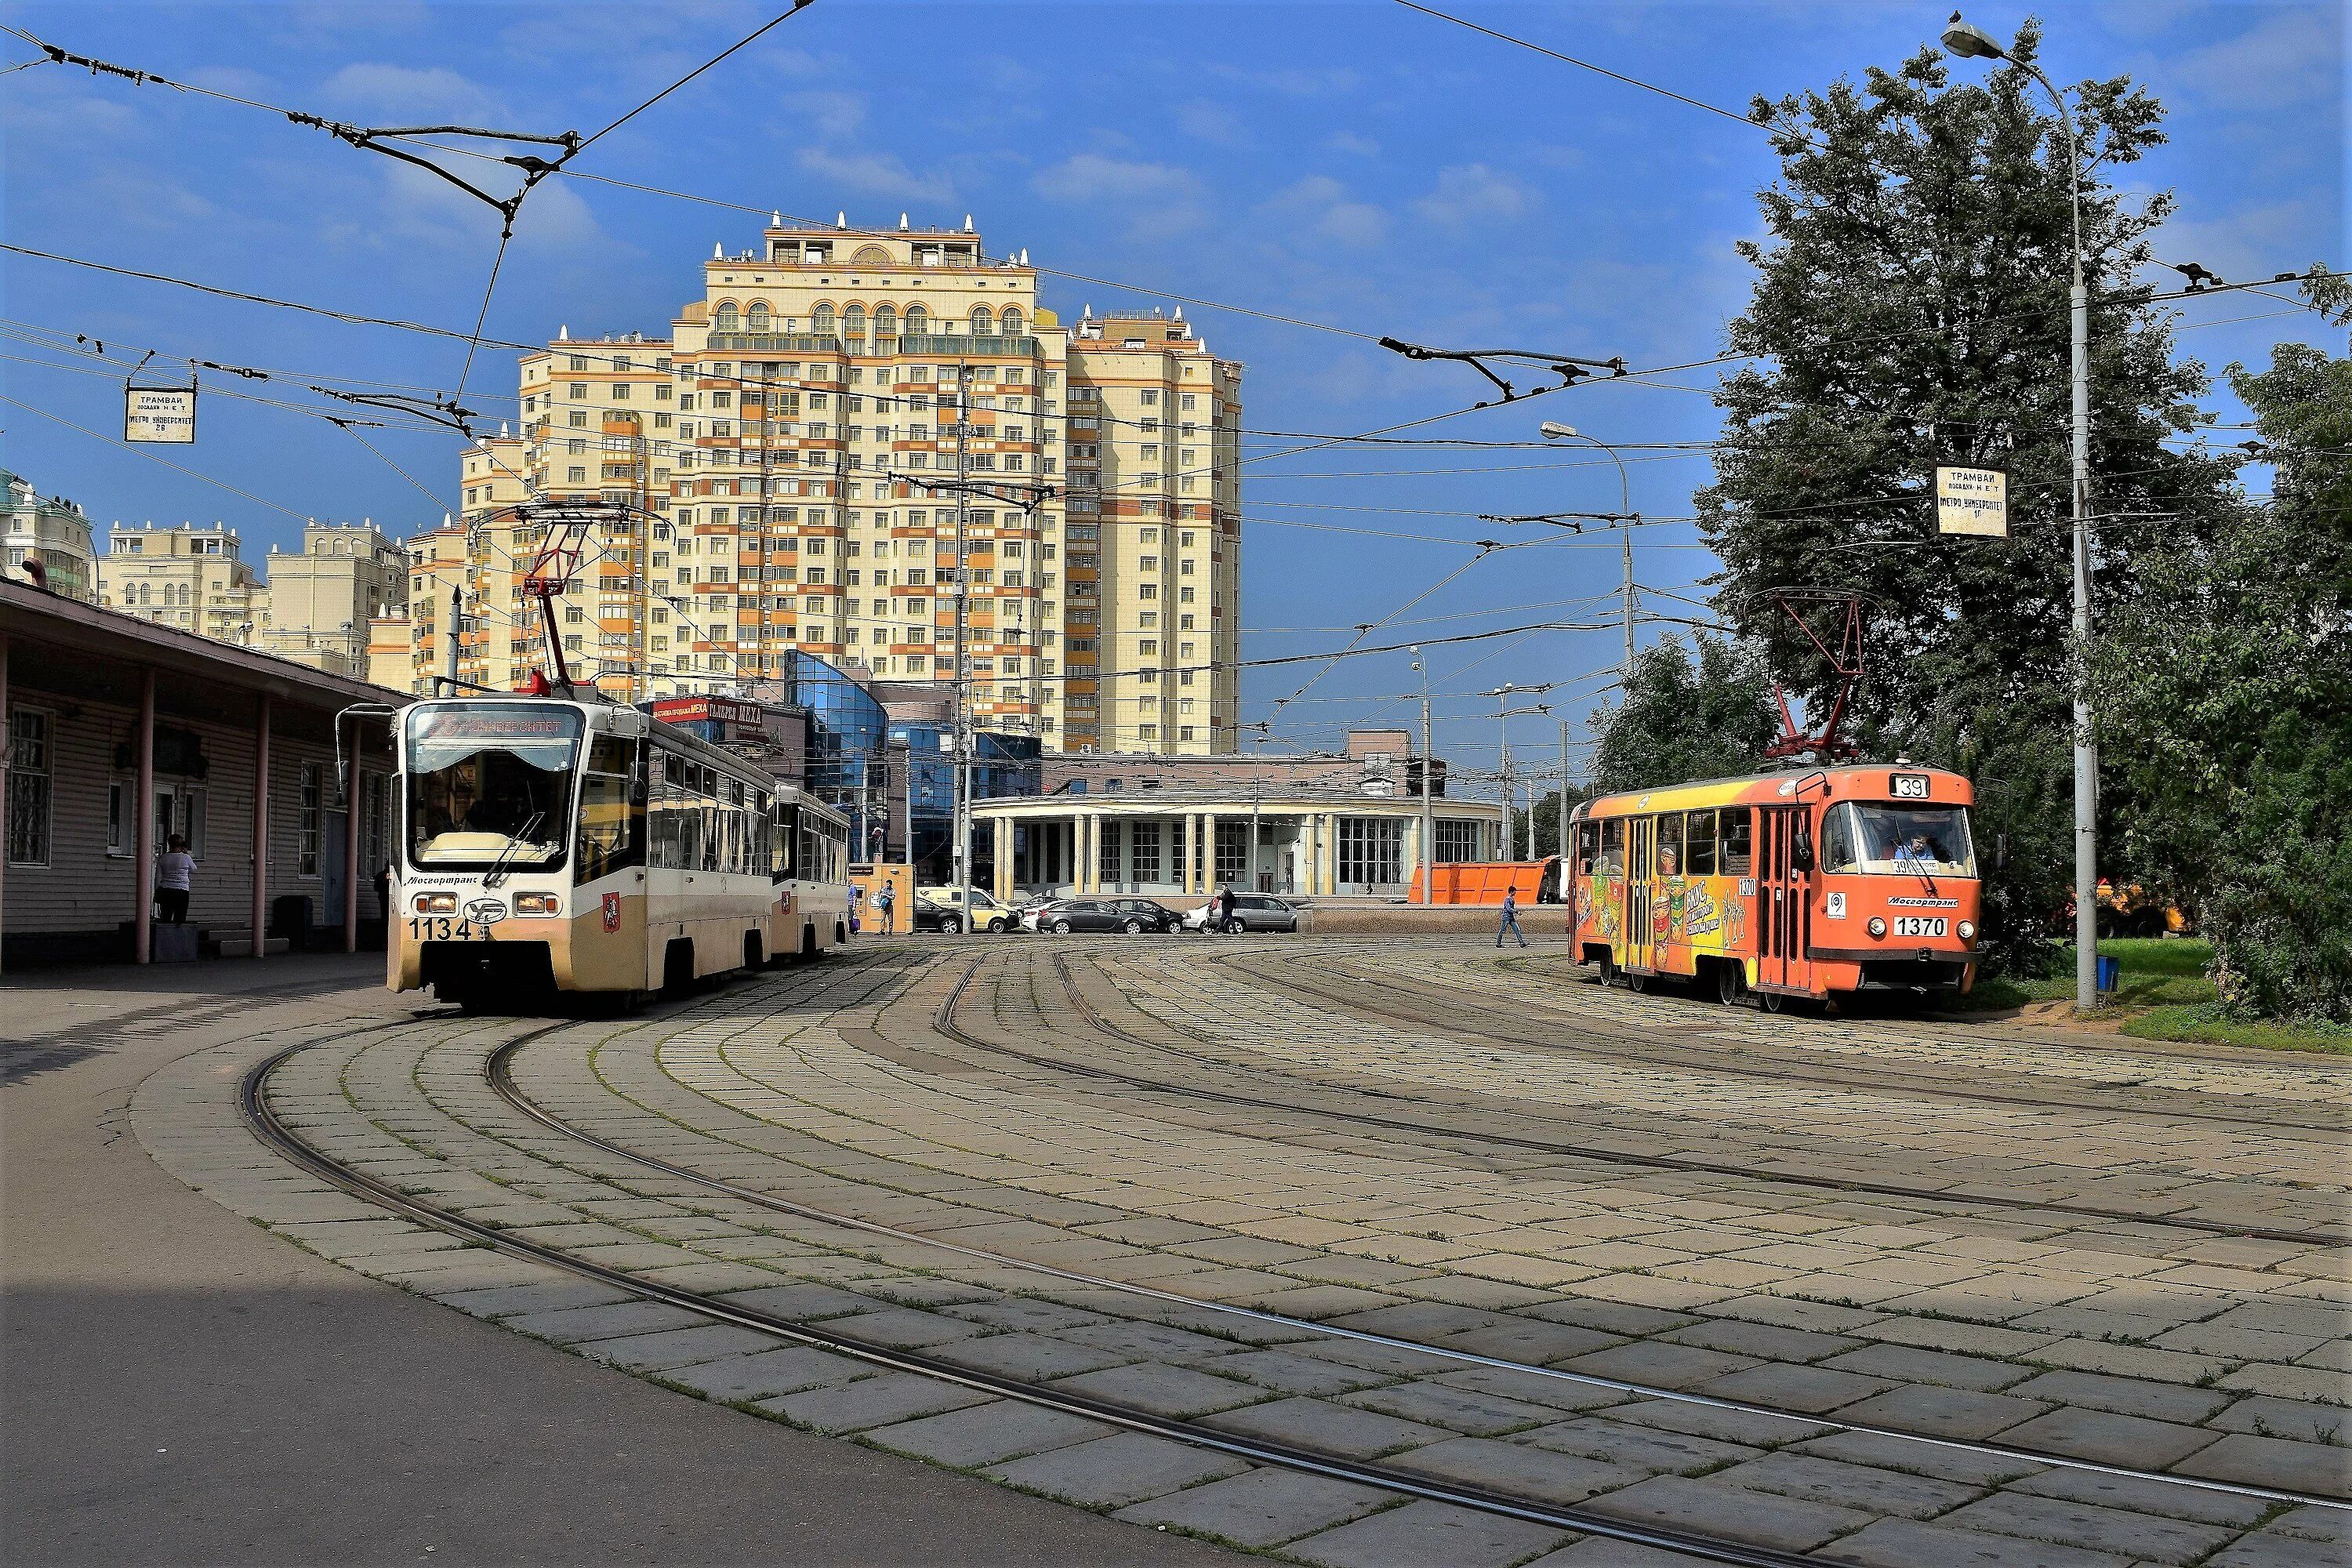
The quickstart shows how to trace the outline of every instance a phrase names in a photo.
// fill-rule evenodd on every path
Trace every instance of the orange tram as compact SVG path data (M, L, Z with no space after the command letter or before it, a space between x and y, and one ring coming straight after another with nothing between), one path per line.
M1767 1011L1859 993L1967 992L1976 978L1980 889L1969 822L1973 789L1963 776L1899 762L1890 766L1832 765L1598 797L1575 808L1570 944L1583 961L1599 965L1604 982L1643 992L1659 977L1685 977L1726 1004L1753 998Z

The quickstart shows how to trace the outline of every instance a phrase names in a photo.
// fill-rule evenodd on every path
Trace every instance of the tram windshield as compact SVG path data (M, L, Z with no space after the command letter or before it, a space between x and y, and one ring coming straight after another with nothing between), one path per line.
M1977 876L1966 808L1957 806L1909 806L1847 802L1833 806L1824 816L1820 868L1825 872L1858 872L1867 874L1918 874L1970 877Z
M410 710L404 740L403 769L406 778L407 852L413 867L453 869L549 868L565 858L583 721L576 710L500 702L419 705Z

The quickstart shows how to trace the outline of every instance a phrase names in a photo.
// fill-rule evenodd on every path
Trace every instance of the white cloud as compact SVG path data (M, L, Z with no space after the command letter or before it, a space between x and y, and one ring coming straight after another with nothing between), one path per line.
M2189 51L2154 68L2155 75L2210 101L2237 109L2275 109L2283 105L2317 100L2336 90L2336 76L2344 68L2347 41L2343 13L2334 6L2272 10L2255 13L2263 18L2235 37Z
M440 67L420 68L381 62L360 62L341 68L322 85L329 100L361 110L393 113L404 118L430 118L493 128L505 112L494 94L455 70Z
M1179 105L1175 114L1176 123L1181 130L1199 140L1218 145L1236 148L1250 145L1254 140L1241 117L1228 106L1205 100L1193 100Z
M857 131L866 119L867 100L862 93L835 89L814 89L789 95L784 100L785 112L824 138L845 136Z
M1371 138L1342 130L1328 137L1323 144L1326 149L1337 153L1367 157L1377 156L1381 151L1381 144Z
M1095 153L1080 153L1037 174L1030 183L1037 194L1050 200L1065 202L1101 201L1130 203L1197 197L1202 183L1192 172L1176 165L1118 159Z
M1516 220L1530 213L1541 198L1513 179L1485 163L1451 166L1440 172L1435 189L1415 204L1418 210L1432 221L1453 226Z
M921 201L945 202L953 198L953 185L942 174L919 174L908 169L897 155L878 153L843 153L823 148L808 148L795 155L799 168L817 177L855 190Z
M1349 188L1336 179L1317 174L1296 183L1265 204L1265 211L1300 233L1348 246L1365 247L1378 245L1387 237L1389 215L1378 205L1349 199Z

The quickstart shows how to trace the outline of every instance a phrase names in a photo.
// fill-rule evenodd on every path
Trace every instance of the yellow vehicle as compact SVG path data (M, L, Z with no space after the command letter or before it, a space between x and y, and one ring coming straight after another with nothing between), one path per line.
M972 930L992 935L1019 929L1019 913L997 901L989 892L973 888L933 887L917 889L914 929L955 932L962 931L968 917Z

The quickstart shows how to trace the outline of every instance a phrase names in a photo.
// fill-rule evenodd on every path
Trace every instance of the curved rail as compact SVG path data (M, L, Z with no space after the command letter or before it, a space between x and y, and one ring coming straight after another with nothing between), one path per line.
M1380 1006L1361 993L1319 987L1292 975L1268 973L1239 957L1220 954L1209 960L1268 988L1317 1003L1335 1005L1374 1021L1441 1028L1500 1044L1557 1050L1563 1047L1629 1062L1693 1068L1769 1080L1809 1083L1852 1091L1884 1091L1924 1098L2040 1110L2069 1110L2158 1120L2199 1121L2274 1131L2322 1135L2297 1142L2319 1142L2346 1129L2326 1123L2042 1095L1979 1087L1958 1087L1876 1063L1869 1065L1869 1080L1796 1064L1757 1065L1713 1055L1699 1062L1660 1049L1645 1049L1594 1034L1586 1021L1549 1006L1543 1012L1577 1034L1568 1041L1449 1018L1439 1021L1407 1011ZM1399 987L1434 1007L1448 1005L1426 987ZM1738 1056L1770 1054L1742 1045L1730 1048Z
M2341 1247L2352 1242L2352 1236L2328 1231L2236 1226L2219 1221L2155 1215L2106 1205L1949 1194L1915 1185L1771 1171L1690 1156L1636 1153L1619 1149L1461 1128L1171 1083L1098 1066L1027 1053L1009 1046L978 1039L954 1025L942 1009L941 1030L970 1047L1054 1070L1260 1110L1275 1110L1433 1137L1461 1139L1620 1164L1743 1177L1764 1182L1900 1198L1908 1202L2055 1214L2305 1246ZM1062 953L1055 953L1054 963L1074 1006L1098 1031L1134 1047L1233 1074L1264 1070L1148 1039L1107 1020L1081 994ZM1391 1091L1350 1086L1341 1093L1427 1104ZM1557 1120L1515 1110L1507 1114L1531 1121Z

